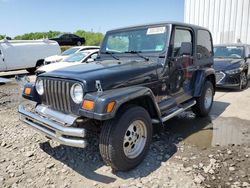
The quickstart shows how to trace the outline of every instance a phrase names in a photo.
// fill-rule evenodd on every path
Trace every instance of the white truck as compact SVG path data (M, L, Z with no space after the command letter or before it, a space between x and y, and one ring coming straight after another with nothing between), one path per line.
M57 42L49 40L45 39L47 40L0 40L0 72L4 71L8 71L26 69L28 72L33 73L36 69L38 67L42 65L43 65L44 61L45 58L52 55L57 55L61 53L61 51L60 47Z

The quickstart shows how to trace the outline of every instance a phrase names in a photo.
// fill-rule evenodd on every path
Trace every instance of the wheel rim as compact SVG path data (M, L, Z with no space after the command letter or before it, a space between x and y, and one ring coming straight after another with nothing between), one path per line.
M243 71L241 74L241 88L244 88L247 83L247 80L246 75Z
M81 44L81 42L78 41L77 44L79 47Z
M205 100L204 104L206 109L209 109L212 103L213 95L211 88L208 88L205 95Z
M140 120L136 120L130 124L125 134L124 138L123 147L124 153L127 157L131 159L135 158L140 155L144 148L146 144L147 136L147 131L146 126L144 122Z

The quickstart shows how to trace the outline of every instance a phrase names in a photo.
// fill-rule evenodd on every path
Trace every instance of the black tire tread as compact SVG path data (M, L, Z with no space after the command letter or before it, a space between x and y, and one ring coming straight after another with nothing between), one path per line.
M115 155L117 154L117 153L111 143L112 143L112 132L114 127L119 120L122 116L126 110L127 110L134 106L128 105L123 108L117 113L115 118L104 122L102 126L103 126L102 129L100 136L100 142L99 147L100 153L102 157L104 162L108 165L112 167L112 169L125 171L130 169L128 166L128 168L123 165L122 162L118 162ZM142 108L137 106L138 108L134 108L135 110L139 108ZM122 164L117 166L116 164ZM143 108L143 110L147 111ZM149 114L148 117L150 117Z
M208 112L203 109L204 93L205 95L204 91L205 92L204 88L206 88L208 84L209 85L212 87L214 93L214 88L212 83L210 82L212 81L206 80L204 86L203 90L202 91L201 96L196 98L196 104L192 107L192 111L199 117L205 117L207 116L209 112ZM209 110L210 112L210 109Z

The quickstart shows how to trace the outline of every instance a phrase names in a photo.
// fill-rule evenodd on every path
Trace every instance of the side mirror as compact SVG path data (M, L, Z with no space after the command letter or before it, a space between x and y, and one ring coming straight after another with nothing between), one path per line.
M181 44L180 53L181 57L183 55L191 55L192 53L192 43L190 42L182 42Z
M94 59L90 58L88 60L87 58L87 63L95 62L94 61Z

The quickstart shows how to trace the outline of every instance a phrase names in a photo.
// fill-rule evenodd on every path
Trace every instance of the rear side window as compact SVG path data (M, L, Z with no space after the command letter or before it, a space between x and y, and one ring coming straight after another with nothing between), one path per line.
M204 30L198 30L197 48L197 53L198 57L202 58L200 59L212 57L213 52L212 47L212 40L210 35L208 31Z
M0 49L0 51L0 56L2 53Z

